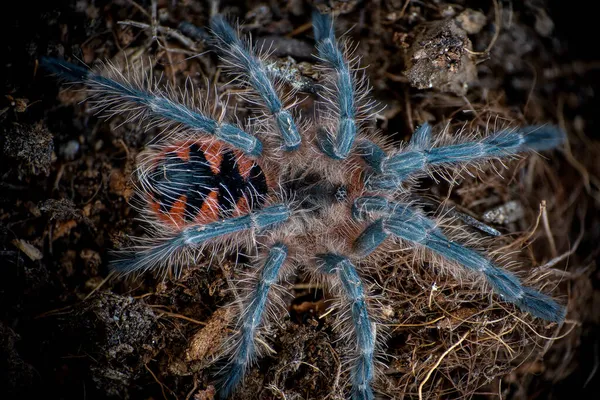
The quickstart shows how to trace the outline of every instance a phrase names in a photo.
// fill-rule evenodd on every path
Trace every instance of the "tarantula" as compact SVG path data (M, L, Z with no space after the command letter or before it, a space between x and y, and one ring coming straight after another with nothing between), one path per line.
M125 273L180 267L193 263L201 251L211 245L223 252L235 250L249 252L253 268L250 280L245 280L246 295L237 299L240 308L227 365L221 370L220 396L226 398L235 390L260 351L257 340L270 306L279 299L277 285L299 267L326 281L340 299L340 313L355 348L351 363L352 399L374 399L373 384L378 339L380 335L364 279L372 266L383 261L389 251L404 248L424 249L453 265L481 276L503 301L513 303L522 310L549 321L563 321L565 310L547 295L522 285L517 277L497 266L490 258L453 240L450 234L418 207L410 195L415 178L440 167L477 163L483 160L513 156L519 152L550 150L563 142L564 134L553 126L535 126L503 130L484 137L446 143L433 138L431 126L424 122L404 148L393 148L375 133L368 133L367 121L372 117L373 104L368 98L368 83L335 35L331 16L315 11L312 16L317 52L325 82L321 84L314 118L302 119L294 113L294 93L283 99L284 87L266 68L262 57L249 42L243 41L222 15L213 15L210 24L215 43L225 64L247 90L244 99L259 109L250 125L256 129L253 134L204 106L198 104L189 84L184 90L159 87L150 74L139 76L122 75L117 68L107 68L103 75L57 59L43 59L46 68L67 80L87 84L96 107L111 115L125 113L129 119L162 128L162 132L140 157L137 169L139 196L145 200L141 209L150 234L113 263L115 270Z

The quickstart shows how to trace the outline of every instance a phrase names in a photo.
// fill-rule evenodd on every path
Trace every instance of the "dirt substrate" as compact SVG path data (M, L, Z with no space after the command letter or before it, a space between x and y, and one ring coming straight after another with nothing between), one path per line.
M454 184L428 178L419 183L428 211L455 209L502 232L496 239L466 223L463 228L495 254L511 254L515 272L529 285L542 289L569 307L565 324L546 323L519 312L490 295L468 277L461 282L440 272L435 261L416 264L410 251L392 255L369 278L387 338L375 390L384 398L431 398L542 399L589 398L598 389L600 354L600 276L597 264L600 247L600 171L596 91L600 72L595 13L568 2L538 0L529 2L479 1L283 1L221 1L218 9L243 22L242 31L273 50L269 65L308 99L300 105L308 116L319 78L309 17L312 6L336 13L336 29L352 41L373 87L372 96L385 107L373 122L383 135L395 142L409 139L414 127L428 120L436 131L452 136L475 130L485 133L500 127L547 123L560 126L568 135L568 143L557 151L451 174ZM129 235L144 234L132 204L136 199L132 178L137 155L158 132L120 118L102 119L91 110L84 91L64 87L38 65L39 58L49 56L98 67L100 61L110 61L119 67L141 60L166 82L180 86L187 79L200 88L216 82L223 98L235 93L208 42L208 31L184 25L206 26L212 9L208 1L157 1L155 39L152 27L152 1L53 1L39 7L16 1L0 13L0 78L4 83L0 104L0 397L50 399L214 399L221 344L232 332L230 325L238 311L231 304L231 286L246 268L230 254L209 266L210 254L184 269L180 276L154 277L151 273L134 280L110 279L111 251L129 244ZM288 312L264 332L265 355L250 371L235 399L343 399L348 393L347 357L355 349L339 337L329 292L300 275L286 284ZM247 103L230 101L240 118L248 117Z

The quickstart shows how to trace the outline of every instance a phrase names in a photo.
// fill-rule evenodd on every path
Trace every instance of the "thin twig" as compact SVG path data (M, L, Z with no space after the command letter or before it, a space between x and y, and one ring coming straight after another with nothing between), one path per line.
M168 316L170 317L182 319L199 325L205 326L208 324L207 323L200 321L194 319L180 314L164 311L159 314L161 316Z
M171 37L177 40L183 45L194 51L198 50L194 42L177 30L159 25L156 28L158 32L162 33L168 37ZM136 27L142 29L149 29L153 27L148 24L136 21L128 20L118 21L119 25Z
M550 260L546 263L536 268L536 270L543 270L548 269L553 267L560 262L574 254L578 248L583 238L585 233L584 224L582 223L578 237L570 250Z
M551 251L553 258L557 258L558 254L552 232L550 228L549 219L548 220L546 200L542 200L540 207L542 211L542 220L544 228Z
M433 366L428 372L423 382L419 385L418 392L419 400L423 400L423 388L426 383L429 379L434 371L438 368L444 358L458 346L464 341L471 332L471 330L469 330L461 337L459 341L458 341L449 348L441 355Z
M173 393L175 393L164 384L163 384L154 373L148 366L147 364L144 364L145 369L150 373L154 380L158 383L161 388L161 391L165 400L169 400L165 391L166 388L169 392Z
M158 26L157 15L157 0L152 0L151 5L151 13L152 33L152 41L157 41L158 39L158 34L157 30Z
M485 50L485 53L489 53L497 40L499 36L501 30L502 20L502 9L499 4L497 0L493 0L495 17L495 23L496 27L493 38L492 39Z
M405 327L420 327L424 326L431 325L441 320L446 318L446 316L442 316L435 319L433 320L428 322L417 324L382 324L383 326L392 327L402 328Z
M116 271L113 270L107 275L105 279L103 279L88 295L87 294L83 300L84 301L88 299L98 290L115 275Z

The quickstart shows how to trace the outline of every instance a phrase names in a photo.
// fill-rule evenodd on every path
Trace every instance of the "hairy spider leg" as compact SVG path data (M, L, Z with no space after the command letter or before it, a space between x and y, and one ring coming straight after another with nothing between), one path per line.
M432 138L432 128L429 123L425 122L420 126L415 131L412 136L409 144L409 148L417 150L425 149L431 146Z
M363 218L368 213L384 215L366 228L356 240L354 245L360 255L367 255L374 250L391 234L400 238L427 248L447 259L455 262L471 271L483 274L487 281L493 289L504 301L513 303L522 310L545 320L559 322L563 320L565 315L565 310L550 297L532 289L523 286L518 278L512 274L495 266L493 262L489 260L479 253L461 245L447 238L435 222L405 204L388 202L376 197L358 198L354 205L354 209L361 209L353 213Z
M129 273L149 270L156 266L165 264L174 254L191 246L197 246L211 239L246 230L260 230L288 220L291 212L288 206L281 204L276 204L242 216L230 218L207 224L192 224L171 237L162 239L160 244L141 249L134 248L112 263L113 268L117 271L123 273Z
M382 172L381 168L382 162L386 159L387 155L383 149L379 146L371 141L367 139L362 139L357 142L356 147L356 152L367 164L371 168L378 173Z
M358 155L375 171L380 174L384 172L383 168L384 162L388 157L384 150L376 144L367 139L362 139L357 142L356 150ZM413 133L408 148L415 150L422 150L430 147L430 144L432 140L431 127L428 123L424 123Z
M243 310L238 323L238 330L236 334L236 342L234 350L227 364L221 372L222 381L219 393L222 398L228 397L243 379L248 366L252 363L256 355L256 345L255 340L257 331L261 324L268 300L269 292L273 284L277 282L281 267L284 265L288 252L287 246L281 243L275 243L270 249L264 265L259 273L258 281L243 305Z
M52 58L41 58L41 65L49 71L70 82L87 84L94 95L101 110L106 111L110 114L116 113L115 107L120 111L126 111L136 119L142 121L147 118L170 121L180 124L187 128L213 136L251 156L259 156L262 152L262 143L255 137L247 133L237 126L230 123L222 123L211 118L176 101L166 92L158 89L148 90L130 82L124 76L119 81L96 74L85 68L60 60ZM123 108L124 101L133 105L130 109Z
M374 375L374 356L376 340L376 326L370 319L366 302L366 296L362 281L355 267L349 259L338 254L329 253L317 255L322 264L322 268L326 274L335 274L341 284L343 294L350 307L351 318L356 338L356 356L352 373L352 400L371 400L375 398L370 385Z
M346 159L350 153L357 133L355 94L355 87L354 78L351 72L349 64L337 43L331 15L322 14L315 10L312 15L314 34L319 58L334 71L336 76L335 85L335 95L337 99L335 107L338 114L337 133L328 132L322 128L320 138L322 151L328 156L335 159Z
M353 243L353 249L356 254L361 257L365 257L372 253L382 242L388 238L389 234L384 228L383 223L383 219L379 219L370 224L365 229ZM352 208L352 216L354 220L361 222L369 220L373 216L389 215L391 207L389 202L386 198L379 196L363 196L354 200Z
M562 143L564 136L560 130L552 126L543 126L539 127L529 127L515 131L502 131L485 137L478 141L457 144L433 148L410 149L388 157L383 161L382 174L405 177L415 172L422 171L431 166L452 163L466 163L493 157L503 157L527 151L544 150L554 148Z
M295 123L290 112L284 108L275 88L273 80L261 60L254 51L251 45L241 40L234 29L221 14L217 14L210 19L210 27L219 44L223 54L222 59L238 71L245 82L257 92L270 116L274 118L278 129L283 139L286 152L297 149L301 143L301 138Z
M565 133L560 129L552 125L529 126L513 130L502 130L476 141L467 142L437 147L431 145L430 128L426 123L415 133L407 149L396 154L381 158L381 152L372 150L377 145L363 140L362 147L371 151L362 150L363 158L379 175L370 177L368 184L370 188L377 189L390 190L398 186L406 179L416 173L426 171L429 167L457 163L467 163L491 158L511 156L523 152L548 150L559 146L565 139Z

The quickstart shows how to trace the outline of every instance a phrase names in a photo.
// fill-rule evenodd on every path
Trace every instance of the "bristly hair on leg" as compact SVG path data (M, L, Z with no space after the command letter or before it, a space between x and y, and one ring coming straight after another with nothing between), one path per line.
M528 126L520 128L504 129L474 141L466 141L448 144L436 143L431 139L431 127L427 124L423 124L415 133L412 140L406 148L398 151L394 154L388 155L376 145L366 140L362 140L359 144L361 156L374 172L369 178L367 185L371 190L392 190L396 188L400 188L405 181L429 173L433 168L456 165L517 156L522 153L549 150L561 144L566 140L565 132L554 126L548 125Z
M263 266L258 272L253 282L254 286L250 290L245 299L241 300L240 317L236 328L237 332L234 336L234 343L227 346L232 349L227 365L219 373L221 378L219 394L223 398L228 397L237 387L243 379L247 369L252 363L257 355L256 340L259 328L263 323L264 317L268 304L271 288L277 281L281 280L280 271L284 264L288 253L287 246L282 243L276 243L270 249Z
M351 373L352 379L352 400L373 400L374 396L371 385L375 372L375 355L377 330L375 324L370 316L366 301L366 293L361 279L356 270L355 266L345 257L331 253L316 255L322 265L322 270L328 274L335 274L340 284L340 294L345 298L349 309L353 335L356 347L356 352Z
M369 100L367 96L370 90L365 76L358 78L356 66L359 60L348 60L348 51L342 49L336 38L333 26L332 16L328 14L322 14L315 10L312 15L314 32L318 56L323 64L323 71L327 81L320 95L322 109L319 113L322 120L320 138L320 145L323 152L331 158L341 160L347 158L352 150L357 133L362 126L361 122L371 117L375 103Z
M108 63L106 70L107 76L97 74L91 71L67 62L50 58L43 58L40 65L62 78L70 82L85 84L95 109L110 117L117 114L129 115L127 121L138 121L144 123L147 127L160 126L166 130L171 129L179 130L186 129L190 131L208 135L212 135L251 156L259 156L262 151L262 144L258 139L244 131L234 124L220 122L210 117L200 110L185 104L189 99L183 99L172 90L162 90L157 84L152 82L151 74L136 76L129 76L122 73L115 67Z
M238 80L250 87L257 93L270 118L275 121L276 126L284 142L284 150L289 151L296 150L300 145L301 139L292 115L289 110L285 109L276 88L276 84L269 74L260 56L255 53L251 45L240 40L236 32L222 15L217 14L211 18L210 25L218 44L217 48L222 49L222 58L238 75Z
M252 232L279 224L289 219L291 212L287 205L277 204L242 216L224 219L208 224L192 224L169 237L157 239L149 245L140 245L122 252L122 256L113 262L113 268L120 274L136 273L166 268L173 262L175 257L180 257L181 252L188 252L192 249L200 247L209 241L217 240L222 242L230 235L246 231ZM165 228L157 226L157 229Z
M474 142L466 142L437 147L430 146L418 148L414 147L400 153L387 157L382 163L381 170L384 175L395 175L399 177L407 177L416 172L422 172L433 166L437 166L446 164L467 163L491 158L511 156L522 152L547 150L555 147L564 141L564 135L562 131L552 126L532 126L515 130L505 130L494 133Z
M454 262L466 269L482 274L493 289L504 301L513 303L523 310L528 312L537 317L550 321L558 322L564 320L565 310L549 297L529 288L524 287L516 276L495 266L492 262L477 252L448 239L434 221L426 217L406 204L392 203L383 198L368 197L355 201L353 213L362 219L366 214L385 215L385 217L377 220L367 228L355 242L355 246L361 254L368 254L376 249L390 235L394 235L400 238L425 247L440 255L446 259Z

